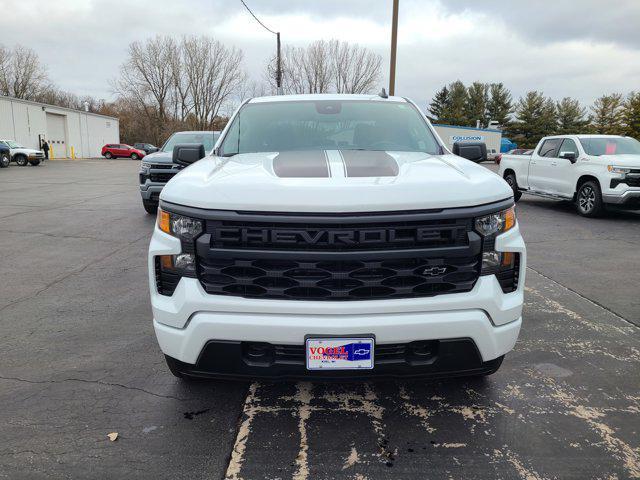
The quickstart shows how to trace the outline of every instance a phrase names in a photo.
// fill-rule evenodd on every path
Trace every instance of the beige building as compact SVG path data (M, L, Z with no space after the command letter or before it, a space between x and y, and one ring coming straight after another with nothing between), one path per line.
M76 158L100 156L102 146L108 143L119 143L119 122L117 118L8 97L0 95L0 139L14 140L28 148L39 148L41 139L46 139L51 147L50 154L55 158L70 158L73 154Z
M434 128L447 147L452 150L454 142L484 142L489 150L494 149L496 153L500 152L502 132L496 129L485 129L450 125L440 124L433 124Z

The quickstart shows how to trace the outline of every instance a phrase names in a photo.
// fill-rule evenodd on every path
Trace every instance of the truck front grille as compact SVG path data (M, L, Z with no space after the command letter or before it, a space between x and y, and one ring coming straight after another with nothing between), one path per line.
M177 172L159 173L151 172L153 173L150 173L149 177L152 182L165 183L169 181Z
M219 295L233 295L251 298L274 298L300 300L358 300L433 296L439 294L471 291L479 273L479 260L478 256L450 258L429 258L411 257L386 260L314 260L304 261L269 259L256 260L248 256L219 259L201 259L198 272L201 283L207 293Z
M208 294L267 299L346 301L422 297L471 291L479 276L482 244L480 237L472 229L472 215L456 216L438 211L388 214L338 215L291 215L230 212L220 212L220 218L206 219L205 233L196 240L197 277Z

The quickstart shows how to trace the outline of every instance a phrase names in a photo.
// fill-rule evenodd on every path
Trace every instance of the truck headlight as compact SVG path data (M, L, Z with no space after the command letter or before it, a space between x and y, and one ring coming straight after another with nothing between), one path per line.
M189 242L194 240L203 232L203 224L201 220L181 215L168 212L158 208L157 224L161 231L185 241Z
M195 239L203 232L203 221L198 219L165 211L159 208L157 219L158 228L162 231L181 240L181 253L170 255L161 255L156 257L156 281L159 294L172 295L181 277L196 277Z
M624 178L627 173L630 173L631 169L630 168L620 167L612 165L608 165L607 168L608 171L613 174Z
M513 206L505 210L476 218L474 224L475 230L483 236L495 235L506 232L514 227L516 222L515 207Z
M495 237L515 227L516 221L515 208L513 206L507 209L480 217L475 219L474 224L476 232L483 236L483 250L481 260L481 275L495 275L499 282L504 293L509 293L515 291L518 286L518 281L520 258L520 254L513 252L503 252L495 250Z

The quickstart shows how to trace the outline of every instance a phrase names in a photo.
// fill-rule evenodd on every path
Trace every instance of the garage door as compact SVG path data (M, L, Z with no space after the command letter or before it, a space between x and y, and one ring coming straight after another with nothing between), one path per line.
M59 158L68 156L67 147L66 129L65 127L66 117L63 115L54 114L50 113L46 113L47 133L46 138L53 150L55 157Z

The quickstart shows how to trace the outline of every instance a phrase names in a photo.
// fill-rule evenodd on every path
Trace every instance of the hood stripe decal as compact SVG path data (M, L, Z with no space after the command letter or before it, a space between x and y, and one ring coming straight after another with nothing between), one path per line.
M273 160L273 169L275 174L281 178L327 178L330 176L329 163L325 151L321 150L313 151L290 151L280 152Z
M337 150L311 150L307 151L287 151L278 153L273 160L273 171L280 178L354 178L361 177L396 177L399 173L399 167L394 157L383 151Z
M345 166L348 177L381 177L398 176L399 171L399 167L395 159L390 155L383 151L340 150Z

